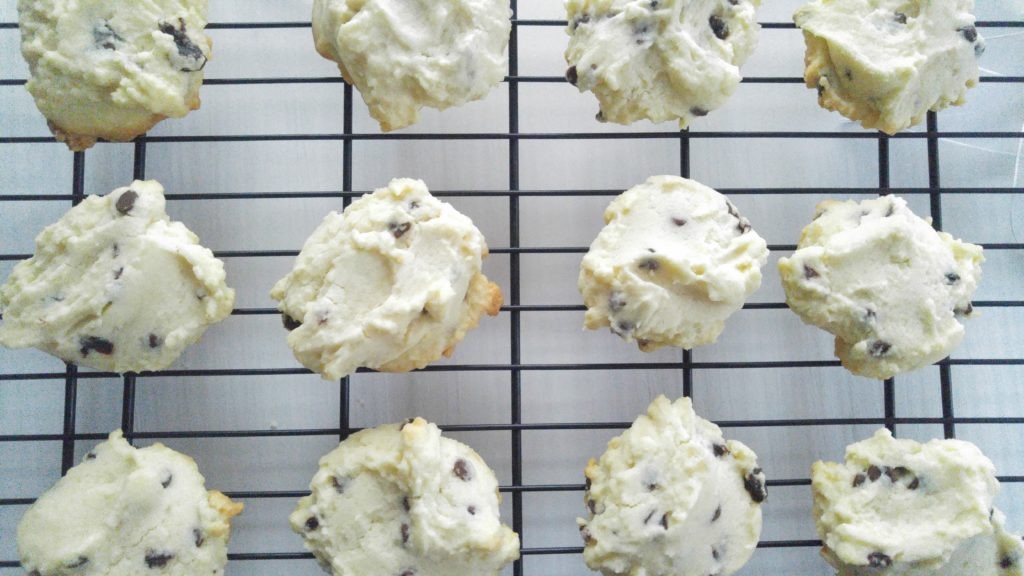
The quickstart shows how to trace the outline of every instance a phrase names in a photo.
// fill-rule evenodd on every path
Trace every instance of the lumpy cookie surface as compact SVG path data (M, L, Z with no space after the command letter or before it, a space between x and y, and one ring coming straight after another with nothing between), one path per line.
M984 42L974 26L973 0L812 0L793 15L797 26L803 30L806 46L805 85L818 91L820 105L861 123L865 128L876 128L891 134L922 122L929 110L937 111L952 105L963 105L967 90L979 81L978 58L984 50Z
M725 320L743 305L746 298L761 285L761 269L767 258L767 245L725 196L697 182L673 176L656 176L618 196L605 211L606 224L592 244L581 265L578 287L586 305L585 326L590 329L606 327L627 341L636 341L642 350L651 351L666 345L687 348L714 342L724 328Z
M925 444L910 440L894 439L888 430L880 429L873 437L847 447L845 463L816 462L811 472L816 526L823 543L823 555L841 576L897 575L906 576L1020 576L1023 543L1019 537L1005 532L1003 514L991 506L999 488L992 462L973 444L957 440L933 440Z
M902 197L891 196L859 202L827 200L818 205L815 220L804 229L796 252L789 258L781 258L778 264L789 307L807 322L835 334L835 350L843 365L855 374L881 379L927 366L947 356L964 337L964 328L958 319L973 314L971 300L981 276L982 248L956 239L946 233L934 231L929 222L913 214Z
M344 79L358 88L373 117L385 132L416 123L421 107L444 109L482 98L504 78L508 69L507 50L511 27L511 8L508 0L316 0L313 9L313 31L316 48L321 55L337 63Z
M451 353L456 345L484 314L496 315L502 303L501 290L481 273L482 258L488 253L484 237L469 218L432 196L420 180L395 179L389 185L355 201L342 213L330 213L307 241L291 272L274 286L271 296L278 301L287 328L291 330L286 339L299 362L328 379L338 379L362 367L391 372L412 371Z
M356 432L323 458L311 484L311 494L301 500L290 518L292 529L304 537L307 545L325 569L339 576L494 576L503 566L519 557L519 540L515 532L500 523L497 479L480 456L466 445L441 436L440 430L420 417L400 424L391 424Z
M131 447L116 430L28 509L17 528L17 546L22 565L30 576L174 576L219 575L224 573L231 519L242 511L243 506L232 501L219 492L206 490L203 477L191 458L159 444L140 449Z
M22 53L29 65L30 77L26 86L56 137L75 151L91 147L98 138L114 141L128 141L143 133L165 117L181 117L200 106L199 91L203 78L203 69L211 53L212 43L205 34L207 0L18 0Z
M566 4L570 39L564 58L568 64L567 79L581 91L592 91L600 103L599 120L627 124L643 119L659 122L677 119L682 129L694 118L703 116L722 105L734 91L741 79L739 68L755 49L759 28L754 15L760 0L568 0Z
M235 294L226 284L223 263L199 243L198 238L181 223L171 221L166 212L162 185L152 181L139 181L104 196L90 196L37 236L34 257L18 264L0 290L0 344L14 348L35 347L74 364L118 372L134 372L165 369L179 357L187 346L198 341L207 328L232 312Z
M672 402L660 395L626 432L610 441L606 452L597 460L591 460L586 469L587 489L584 500L590 514L587 519L578 519L587 566L608 576L727 576L742 568L754 551L760 536L762 516L760 506L767 496L764 472L757 466L756 455L741 442L723 439L720 428L696 415L688 397Z

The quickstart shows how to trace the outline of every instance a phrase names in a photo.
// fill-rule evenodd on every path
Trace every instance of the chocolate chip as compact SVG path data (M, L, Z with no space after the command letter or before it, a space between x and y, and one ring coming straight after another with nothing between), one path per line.
M858 473L854 478L852 484L854 488L861 486L866 480L866 476L862 473Z
M124 270L124 267L121 267L114 271L114 280L116 280L120 279L123 274Z
M596 514L597 504L595 500L593 499L588 499L586 503L588 509L591 513L592 514Z
M740 217L738 210L732 202L727 201L727 210L729 214L735 218L739 219Z
M573 20L572 27L574 30L582 24L588 23L591 19L589 14L583 14L578 16Z
M872 343L869 349L869 355L876 358L881 358L888 354L892 347L890 343L880 340L879 340Z
M691 107L689 111L692 116L697 117L703 117L708 115L709 111L705 109L698 107Z
M166 476L161 480L161 484L164 489L168 488L171 484L173 480L173 476L170 472L166 472Z
M577 68L575 65L568 68L565 74L565 78L571 85L576 86L578 82L578 73Z
M1008 569L1012 567L1014 563L1012 558L1009 556L1005 556L1000 559L999 567L1003 569Z
M411 505L408 497L406 496L404 497L403 497L401 502L403 510L408 513L411 509Z
M728 25L722 18L716 15L712 15L709 19L709 24L714 34L719 40L726 40L730 33Z
M407 544L409 539L409 525L404 523L400 527L401 536L401 540L403 545Z
M86 565L89 561L88 557L83 556L79 556L78 558L71 562L67 563L64 567L70 569L78 568Z
M315 530L319 528L320 524L318 520L315 516L310 516L305 523L306 530L311 531Z
M730 454L730 450L727 445L723 444L714 444L712 448L715 456L721 458L726 455Z
M819 98L823 96L826 90L826 86L823 82L824 78L819 78L817 86L817 93Z
M613 333L619 336L624 336L628 334L636 328L636 323L629 321L621 321L617 323L612 325L611 330Z
M718 549L714 547L712 547L712 555L714 560L718 561L720 558L720 554Z
M712 523L717 521L721 516L722 510L721 505L719 505L716 509L713 516L711 520Z
M399 576L414 576L416 575L416 571L412 569L407 569L400 573Z
M659 485L655 482L647 482L643 485L648 492L652 492L659 488Z
M599 111L595 116L595 120L602 123L606 122L606 119L603 113L603 111L599 110Z
M475 515L477 510L475 506L471 505L467 507L467 512L471 515Z
M585 544L589 545L595 542L595 540L586 526L581 526L579 529L580 535Z
M591 488L592 484L592 480L588 477L586 477L585 480L585 490L589 491Z
M870 567L877 568L884 567L888 567L892 565L892 558L881 552L874 552L868 555L867 559Z
M660 268L660 264L657 260L652 258L649 258L642 261L638 266L642 270L644 270L652 272L656 271Z
M968 316L972 314L974 309L972 303L968 303L968 305L964 308L954 308L954 314L961 316Z
M176 556L172 553L168 552L159 552L152 550L147 550L145 554L145 562L147 567L150 568L164 567L171 560Z
M193 529L193 536L194 542L196 547L201 547L205 542L205 538L202 531L199 528Z
M148 344L151 349L154 349L158 347L162 344L162 340L158 335L151 333L148 336Z
M635 37L635 41L637 45L643 45L651 40L650 27L647 23L642 23L635 26L633 30L633 34Z
M658 0L651 0L649 3L649 9L654 10L658 8L660 3Z
M950 272L945 275L946 283L949 285L953 285L962 280L960 276L954 272Z
M649 524L650 521L653 517L656 512L656 510L651 510L644 520L644 525Z
M919 478L915 476L913 480L908 484L907 488L910 490L915 490L919 488L920 483Z
M347 485L347 481L340 479L336 476L331 476L330 481L335 490L339 494L343 494L345 491ZM402 500L407 504L407 498ZM405 509L408 510L408 508Z
M756 503L761 503L767 498L767 491L764 482L761 477L763 470L760 468L754 468L744 479L744 487L750 495L752 500Z
M183 18L178 18L179 27L176 27L172 24L165 22L159 23L159 31L172 36L177 47L179 56L198 62L201 58L202 62L197 68L181 68L180 71L189 72L193 72L201 70L205 65L207 60L201 49L189 38L186 32L186 26Z
M871 482L875 482L880 478L881 474L881 470L876 465L872 465L868 467L867 472L868 477Z
M463 481L467 482L472 480L473 476L471 464L464 459L457 459L452 470L454 475Z
M853 79L853 74L851 70L849 69L845 69L844 71L844 75L847 80L852 81Z
M805 279L809 280L820 276L819 272L807 265L804 265L804 273Z
M93 28L93 33L94 45L100 48L111 50L117 50L116 42L123 42L124 38L117 34L110 26L109 22L104 22Z
M133 210L135 203L138 198L138 194L132 190L128 190L119 197L115 205L116 209L120 214L125 215L129 214Z
M662 527L663 529L667 530L669 525L669 517L670 513L666 512L661 518L660 522L659 523Z
M976 41L978 36L975 26L970 25L956 29L967 41L972 43Z
M752 228L748 220L741 218L737 225L737 229L740 234L744 234L751 230Z
M624 295L618 292L612 292L609 297L608 305L609 309L613 312L617 312L623 309L626 305L626 301Z
M904 477L912 473L905 467L900 466L895 468L885 467L884 472L887 477L893 482L897 482Z
M94 452L90 452L86 454L85 459L86 460L93 460L97 457L95 453Z
M302 326L301 322L293 318L289 314L282 313L282 323L285 328L290 332Z
M687 224L687 220L683 218L676 217L672 217L671 220L676 226L681 227L686 225Z
M894 215L895 209L894 205L890 204L886 212L885 217L890 217Z
M115 242L112 246L112 253L114 258L115 258L119 257L120 253L120 249L118 244L116 243Z
M865 321L869 322L874 321L877 317L876 311L870 308L865 308Z
M396 239L401 238L405 233L409 231L411 227L411 223L407 222L400 224L396 222L392 222L388 224L388 230L393 234Z
M902 24L906 24L907 22L907 15L903 13L897 11L894 15L894 20L899 23Z
M113 354L114 348L114 344L108 340L99 337L89 336L79 338L80 354L84 357L93 351L103 355L109 355Z

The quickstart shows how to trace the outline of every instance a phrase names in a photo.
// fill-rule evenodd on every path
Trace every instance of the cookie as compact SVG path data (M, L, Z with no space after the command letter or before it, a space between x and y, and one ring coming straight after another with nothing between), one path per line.
M565 78L581 91L591 91L601 104L597 120L625 124L645 119L655 122L678 120L680 128L685 128L693 118L704 116L723 105L741 81L740 67L755 50L759 28L755 18L755 10L761 0L568 0L566 4L570 41L564 57L569 67Z
M462 443L441 436L440 429L419 417L400 424L389 424L355 433L319 461L319 469L311 483L311 495L302 498L289 520L294 531L304 537L306 545L326 570L338 576L411 576L496 575L503 566L519 557L519 539L515 532L500 523L498 483L494 474L478 454Z
M113 141L128 141L142 134L166 117L182 117L200 106L199 90L203 80L203 68L211 55L212 43L205 34L207 1L198 0L19 0L18 5L22 53L29 65L30 76L26 85L56 138L77 151L91 147L98 138Z
M909 576L1021 576L1022 544L1020 537L1006 534L1001 513L991 507L999 488L992 462L973 444L957 440L933 440L925 444L910 440L895 440L887 429L880 429L872 438L847 446L845 463L817 462L812 467L812 486L816 527L823 542L822 554L841 576L864 576L886 574Z
M979 77L978 57L984 52L984 42L974 26L973 0L949 0L938 2L919 0L813 0L796 11L794 21L803 31L806 47L804 79L807 87L817 90L819 104L863 125L892 134L922 122L928 112L964 103L967 90L977 84Z
M636 341L642 351L652 351L664 346L676 346L688 349L715 341L724 328L725 319L743 306L745 299L760 287L761 269L767 258L767 245L725 196L695 181L672 176L656 176L616 197L604 212L606 225L593 242L581 265L578 287L586 305L585 326L590 329L606 327L627 341Z
M610 441L606 453L587 465L585 502L590 517L577 520L585 547L583 553L587 566L608 576L726 576L739 570L755 551L760 535L762 518L760 505L767 497L765 474L757 465L756 456L746 445L734 440L724 441L720 428L696 415L688 397L672 402L660 395L626 432Z
M903 198L891 196L861 201L825 201L818 205L814 221L804 229L796 253L778 262L788 306L806 322L822 328L835 335L835 352L844 366L854 374L881 379L929 365L947 356L963 339L964 328L957 319L973 315L971 300L981 276L982 248L953 238L949 234L935 231L928 221L914 215Z
M17 546L21 564L29 576L135 576L139 575L168 576L222 575L226 561L231 518L242 512L243 505L232 501L220 492L206 490L203 477L192 459L158 443L140 450L130 446L119 430L110 434L107 441L97 446L28 509L17 526Z
M508 68L507 49L511 28L510 0L314 0L312 23L316 49L324 57L337 63L344 79L359 90L372 116L385 132L417 123L420 108L428 107L442 110L482 98L504 79Z
M166 212L162 185L155 181L136 181L105 196L90 196L37 236L35 256L18 264L0 290L0 345L14 348L35 347L76 365L117 372L137 372L167 368L190 345L198 341L207 328L231 314L235 291L226 286L224 266L181 222L171 222Z
M291 349L303 365L329 379L339 379L362 367L394 373L421 368L443 356L449 356L470 329L476 327L482 314L497 315L502 302L501 290L481 273L482 258L488 254L484 237L468 218L432 196L420 180L395 179L389 185L353 202L343 213L330 213L307 241L292 271L275 285L270 296L279 302Z

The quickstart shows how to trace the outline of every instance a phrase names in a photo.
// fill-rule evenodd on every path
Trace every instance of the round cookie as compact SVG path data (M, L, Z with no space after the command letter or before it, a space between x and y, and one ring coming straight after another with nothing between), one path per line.
M606 452L597 460L591 460L586 469L587 488L585 499L590 518L578 519L587 566L608 576L726 576L739 570L754 552L760 536L762 517L760 505L767 497L765 476L756 461L756 455L741 442L723 439L720 428L696 415L688 397L672 402L660 395L626 432L610 441Z
M224 264L198 243L198 238L180 222L171 222L166 212L162 185L152 180L136 181L105 196L89 196L37 236L35 256L18 264L0 290L0 345L15 348L34 347L77 365L118 372L137 372L167 368L190 345L198 341L207 328L231 314L235 291L226 286Z
M755 18L755 10L761 0L568 0L566 4L570 39L564 58L569 66L565 77L581 91L592 91L601 105L598 120L626 124L645 119L657 122L677 119L682 129L694 118L704 116L721 106L735 90L741 79L739 68L755 49L759 27Z
M139 575L168 576L222 575L226 561L231 518L242 512L243 505L232 501L218 491L206 491L203 477L192 459L158 443L140 450L130 446L119 430L112 433L29 508L17 526L17 547L22 566L30 576L135 576Z
M743 306L745 299L761 285L761 269L767 258L767 245L725 196L695 181L672 176L656 176L616 197L605 211L606 225L593 242L581 265L578 286L586 306L585 325L589 330L609 326L612 332L629 341L635 340L642 351L652 351L667 345L688 349L715 341L724 328L725 319Z
M519 557L519 539L515 532L500 523L497 478L478 454L462 443L441 436L440 429L419 417L400 424L390 424L357 432L321 459L311 485L311 495L302 498L290 518L292 529L304 537L307 548L312 551L324 568L338 576L446 576L459 575L494 576L508 563Z
M501 290L481 273L482 258L488 254L484 237L468 218L432 196L420 180L395 179L389 185L355 201L342 213L330 213L307 241L290 273L275 285L270 296L279 302L285 325L290 331L287 341L300 363L328 379L340 379L362 366L392 373L420 368L452 352L456 344L478 323L482 314L497 315L502 302Z
M875 128L891 134L922 122L928 112L964 103L967 90L979 81L978 58L984 50L984 42L974 26L974 0L949 0L938 2L918 0L813 0L796 11L794 21L803 31L806 47L804 78L807 86L818 91L819 104L869 128Z
M30 77L26 85L56 138L75 150L90 148L99 137L111 141L128 141L142 134L166 117L181 117L200 106L198 93L203 79L203 68L211 55L212 43L205 34L207 1L201 0L18 0L22 53L30 67Z
M817 462L812 467L812 486L816 526L823 543L822 555L843 576L866 576L884 574L914 576L1021 576L1023 545L1019 537L1005 533L1003 514L991 507L999 487L991 461L973 444L957 440L933 440L925 444L909 440L895 440L887 429L880 429L873 437L847 447L845 463Z
M482 98L504 79L508 69L507 50L511 28L509 0L314 0L312 23L316 49L324 57L337 63L343 78L359 90L373 117L385 132L417 123L421 107L430 107L442 110Z
M788 306L805 321L835 334L835 352L845 367L855 374L881 379L924 367L946 357L961 341L965 331L958 318L972 315L971 298L981 277L982 248L933 229L928 222L913 214L902 197L891 196L859 202L827 200L818 205L814 221L804 229L796 253L778 262Z

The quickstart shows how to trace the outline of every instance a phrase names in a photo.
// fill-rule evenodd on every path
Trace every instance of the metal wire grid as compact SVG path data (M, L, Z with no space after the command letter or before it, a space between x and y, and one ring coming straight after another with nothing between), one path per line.
M507 431L511 434L512 484L500 488L512 498L512 528L523 537L523 493L583 492L584 484L524 484L522 432L534 430L617 430L629 427L630 422L523 423L523 371L671 370L680 372L685 396L693 396L693 371L744 368L798 368L839 366L838 361L695 362L690 351L683 351L679 362L526 364L521 361L521 312L583 311L580 305L521 305L520 256L524 254L583 254L587 247L571 246L520 247L520 199L527 197L615 196L622 190L520 190L519 145L523 140L678 139L680 146L679 173L686 178L690 173L690 144L692 139L749 138L877 139L878 159L877 188L763 188L719 189L727 195L872 194L928 195L934 226L941 230L943 194L1023 194L1024 188L997 188L941 187L939 144L941 138L1014 139L1022 135L1013 131L940 131L936 113L929 113L925 132L906 132L891 136L867 132L715 131L588 133L520 133L519 128L519 85L525 83L558 83L566 80L553 76L519 76L518 29L525 27L563 27L565 20L518 19L517 0L511 0L513 32L509 43L508 133L398 134L355 133L353 129L353 87L344 84L344 131L339 134L260 134L221 136L142 136L134 142L134 179L145 179L147 142L229 142L325 140L342 141L343 182L340 192L282 192L166 194L176 200L303 198L342 198L345 206L365 192L352 190L352 150L354 141L413 140L508 140L508 190L482 192L463 190L433 192L438 197L506 197L509 211L509 247L490 249L493 254L508 254L511 279L509 303L500 310L511 318L510 363L430 366L423 371L439 372L508 371L511 377L511 404L507 424L457 425L441 426L446 432ZM150 377L249 376L308 374L302 368L272 368L268 369L174 370L151 374L125 374L123 380L121 427L129 441L138 439L338 436L342 440L357 429L351 426L350 385L348 377L339 382L340 408L338 428L292 429L135 431L135 396L137 379ZM717 422L722 428L863 425L883 425L893 431L900 424L942 424L945 437L955 438L957 424L1022 425L1024 417L955 417L951 366L1024 365L1024 358L976 359L945 359L939 363L942 417L897 417L894 379L883 382L884 413L878 418L755 419ZM75 441L104 439L106 435L76 433L76 402L79 380L118 377L110 373L80 372L71 364L61 373L19 373L0 366L0 383L64 378L63 431L50 434L0 434L0 443L61 441L61 474L73 466ZM927 139L928 188L890 188L890 139ZM0 203L22 201L70 201L73 206L84 199L85 151L74 153L72 190L68 195L0 194ZM206 85L343 83L339 77L206 79ZM232 22L210 24L207 29L260 29L309 28L309 22ZM228 554L231 560L262 561L312 559L311 553L268 552ZM229 491L228 496L238 499L299 498L307 491ZM299 252L284 250L218 251L218 258L295 256ZM522 556L580 554L582 546L522 548ZM761 541L760 548L817 547L817 539ZM746 77L744 83L771 84L803 83L800 77ZM974 301L978 308L1024 308L1024 300ZM50 137L0 137L0 144L51 143ZM1024 28L1024 21L978 21L978 28ZM769 479L768 486L808 486L809 478ZM1024 251L1024 243L984 243L985 250ZM985 76L981 82L1024 84L1024 76ZM279 313L271 308L234 309L234 315L271 315ZM0 507L32 504L33 498L0 498ZM786 303L747 303L745 309L783 309ZM792 29L790 22L761 23L765 29ZM0 86L22 86L24 79L0 78ZM0 261L23 260L30 254L0 254ZM1024 476L1001 476L1003 483L1024 483ZM18 568L16 559L0 559L0 568ZM513 575L525 575L523 559L514 564ZM796 245L770 245L772 251L793 251ZM0 29L17 29L17 23L0 23Z

